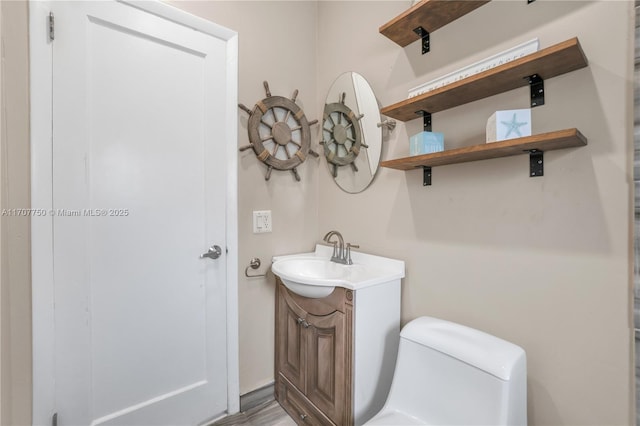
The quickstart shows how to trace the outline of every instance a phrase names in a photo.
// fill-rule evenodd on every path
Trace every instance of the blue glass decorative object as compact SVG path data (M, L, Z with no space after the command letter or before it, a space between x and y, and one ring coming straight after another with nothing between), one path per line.
M442 132L433 132L423 131L410 137L410 156L439 152L444 150L444 137Z

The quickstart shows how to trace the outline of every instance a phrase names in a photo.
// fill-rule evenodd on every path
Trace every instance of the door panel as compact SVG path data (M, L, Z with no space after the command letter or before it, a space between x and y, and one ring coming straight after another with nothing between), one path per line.
M346 384L345 325L345 313L336 311L330 315L320 316L308 315L307 319L310 325L307 336L307 375L306 394L308 398L336 424L342 424L342 417L345 412Z
M298 320L305 318L307 314L301 307L296 304L282 284L278 285L278 323L277 330L279 343L277 347L278 352L276 371L280 372L292 383L300 389L304 389L305 383L305 344L304 329Z
M226 407L226 275L224 255L218 261L198 258L212 243L225 247L225 157L216 154L217 131L224 126L226 43L120 2L54 2L52 6L56 21L56 39L53 46L53 203L56 352L56 401L61 424L194 424L222 413Z

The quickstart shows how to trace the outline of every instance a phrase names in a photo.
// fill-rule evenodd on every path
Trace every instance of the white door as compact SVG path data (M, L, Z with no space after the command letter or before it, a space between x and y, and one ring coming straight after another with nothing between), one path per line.
M54 19L52 113L52 197L55 408L59 425L193 425L222 414L227 408L227 368L226 207L227 187L226 144L233 143L226 128L236 124L228 115L228 82L236 79L227 75L227 42L143 10L133 2L51 2ZM212 245L220 246L219 259L199 258Z

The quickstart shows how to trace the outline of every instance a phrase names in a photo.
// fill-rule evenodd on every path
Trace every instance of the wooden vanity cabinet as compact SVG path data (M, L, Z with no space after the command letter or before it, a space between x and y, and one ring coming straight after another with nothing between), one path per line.
M299 425L353 425L352 394L352 381L353 313L354 295L353 291L338 287L327 297L320 299L312 299L303 297L291 292L277 278L276 317L276 344L275 364L276 386L275 390L276 398Z
M384 405L392 381L399 341L400 319L400 292L401 276L385 280L370 279L368 283L362 283L354 290L337 287L325 298L306 298L291 291L276 277L275 336L275 397L298 425L315 425L360 426L374 416ZM399 275L404 269L404 263L395 260ZM380 262L374 259L373 266Z

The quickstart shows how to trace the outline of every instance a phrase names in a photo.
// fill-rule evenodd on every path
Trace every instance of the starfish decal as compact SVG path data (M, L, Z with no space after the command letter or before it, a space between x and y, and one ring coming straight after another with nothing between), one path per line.
M508 138L511 133L514 132L518 137L522 137L519 128L527 124L527 122L518 122L516 117L516 113L514 113L511 121L501 121L501 124L507 126L508 130L504 138Z

